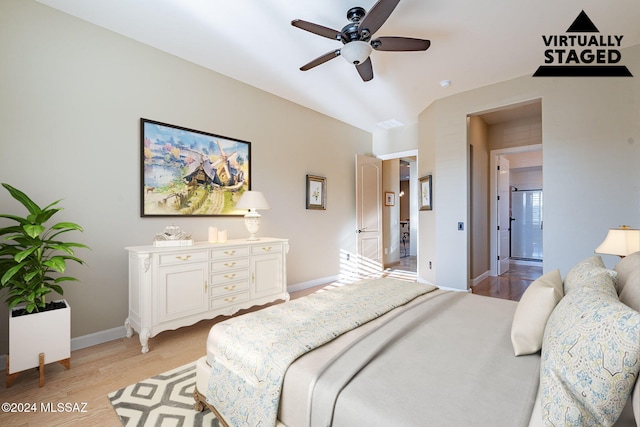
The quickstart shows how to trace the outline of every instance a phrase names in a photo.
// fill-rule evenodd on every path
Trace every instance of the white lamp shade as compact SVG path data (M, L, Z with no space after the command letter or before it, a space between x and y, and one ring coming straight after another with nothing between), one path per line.
M372 50L372 49L369 43L362 41L353 41L344 45L341 49L341 56L345 58L349 63L357 65L364 62L369 56Z
M256 210L261 209L261 210L270 209L270 207L264 196L262 192L256 191L245 191L235 206L236 209L252 209Z
M595 249L595 253L611 255L617 255L623 257L635 252L640 251L640 229L633 229L626 227L616 228L610 229L604 241Z

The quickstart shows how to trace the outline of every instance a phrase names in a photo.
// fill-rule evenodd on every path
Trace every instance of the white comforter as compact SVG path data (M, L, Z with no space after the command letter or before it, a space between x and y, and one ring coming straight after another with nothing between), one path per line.
M211 363L212 367L206 401L215 407L229 425L273 426L276 422L283 378L288 367L298 357L332 340L338 336L396 308L421 295L436 290L434 286L392 279L378 279L354 284L271 307L236 319L226 327L218 338L218 347Z

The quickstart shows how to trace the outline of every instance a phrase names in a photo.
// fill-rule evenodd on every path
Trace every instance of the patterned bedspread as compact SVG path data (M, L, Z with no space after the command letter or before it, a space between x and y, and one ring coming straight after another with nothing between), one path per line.
M394 279L385 278L365 281L312 295L274 306L237 318L232 325L227 326L219 340L217 352L212 364L212 371L207 392L207 402L214 406L230 426L275 426L282 383L287 367L298 357L330 341L338 336L396 308L419 296L437 289L433 286Z

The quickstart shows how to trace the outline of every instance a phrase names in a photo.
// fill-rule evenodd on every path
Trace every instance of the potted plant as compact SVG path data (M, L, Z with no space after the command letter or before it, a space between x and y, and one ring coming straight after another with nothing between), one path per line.
M59 236L70 231L83 231L82 227L72 222L59 222L47 227L48 221L63 208L57 207L58 200L42 208L21 191L3 182L2 186L9 192L11 196L25 207L29 214L24 217L8 214L0 214L0 218L12 220L14 224L0 229L0 289L5 289L6 303L9 308L9 354L7 358L7 387L9 387L19 372L35 367L40 367L40 386L43 386L43 368L45 363L60 361L68 370L70 361L70 308L66 300L46 301L46 296L53 291L63 296L62 283L70 281L77 281L76 277L64 276L67 260L84 265L84 261L74 255L74 248L89 248L80 243L62 241Z

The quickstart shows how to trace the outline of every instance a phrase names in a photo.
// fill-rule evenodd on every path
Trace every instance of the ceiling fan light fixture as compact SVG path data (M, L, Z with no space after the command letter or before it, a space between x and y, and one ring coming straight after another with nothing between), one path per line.
M369 43L362 41L353 41L344 45L341 49L341 56L345 58L349 63L356 65L363 63L369 56L372 50L372 49Z

